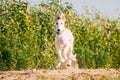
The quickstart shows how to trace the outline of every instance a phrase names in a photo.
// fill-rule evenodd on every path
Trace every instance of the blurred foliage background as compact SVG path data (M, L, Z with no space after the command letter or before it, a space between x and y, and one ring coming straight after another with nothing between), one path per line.
M96 11L93 16L88 14L87 9L86 10L86 14L81 15L77 15L76 11L73 9L71 4L67 3L59 3L58 0L49 0L49 2L45 3L41 2L39 6L35 8L30 8L28 11L28 4L27 2L23 2L19 0L18 1L14 0L1 0L0 3L0 70L15 70L32 69L36 68L37 69L52 69L55 67L57 60L57 56L56 51L54 46L55 28L54 21L56 14L61 12L65 14L66 18L66 27L70 29L72 31L75 38L74 47L74 51L72 53L77 54L77 58L79 66L79 68L120 68L120 21L116 19L110 19L101 15L100 13Z

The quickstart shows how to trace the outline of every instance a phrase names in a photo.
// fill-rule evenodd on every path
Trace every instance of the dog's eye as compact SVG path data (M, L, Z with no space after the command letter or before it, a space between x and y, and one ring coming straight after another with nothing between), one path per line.
M58 25L58 23L55 24Z
M61 24L63 24L62 22Z

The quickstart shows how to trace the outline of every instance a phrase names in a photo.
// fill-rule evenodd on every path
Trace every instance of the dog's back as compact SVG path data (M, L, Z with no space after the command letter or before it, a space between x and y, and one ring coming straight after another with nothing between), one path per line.
M74 39L72 32L67 28L65 28L66 33L64 34L67 34L69 36L69 40L73 45Z

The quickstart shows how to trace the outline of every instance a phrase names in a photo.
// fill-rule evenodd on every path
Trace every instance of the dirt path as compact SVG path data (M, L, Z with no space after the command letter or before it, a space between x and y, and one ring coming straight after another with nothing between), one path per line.
M120 69L78 69L68 68L70 69L58 70L34 70L18 71L0 71L0 80L120 80Z

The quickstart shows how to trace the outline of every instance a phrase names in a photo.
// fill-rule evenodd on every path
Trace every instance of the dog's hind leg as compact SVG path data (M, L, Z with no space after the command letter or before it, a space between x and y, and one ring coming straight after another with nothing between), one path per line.
M68 52L70 45L69 44L67 45L66 46L63 51L63 56L66 61L68 58Z
M67 60L67 64L69 67L72 63L72 61L76 62L76 55L73 55L72 51L73 49L73 44L71 44L68 51L68 55L69 59Z
M71 66L72 61L71 60L69 57L67 61L67 66Z

